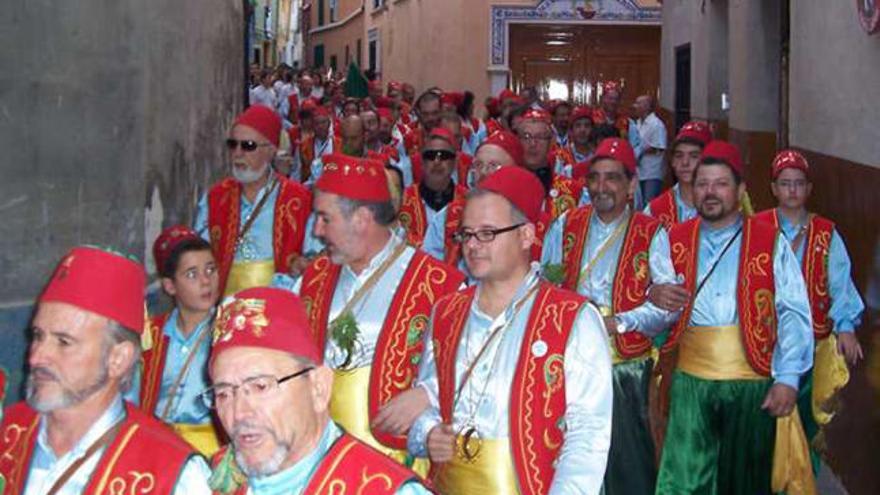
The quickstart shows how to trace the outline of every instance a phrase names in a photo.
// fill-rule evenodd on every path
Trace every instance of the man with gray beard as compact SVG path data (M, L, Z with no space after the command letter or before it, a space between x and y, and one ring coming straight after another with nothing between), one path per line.
M144 294L145 276L141 265L121 255L93 247L76 247L63 258L38 301L32 325L32 339L29 350L26 402L13 405L8 411L0 428L0 491L11 494L42 495L102 494L118 491L158 494L208 494L208 465L189 446L158 420L123 401L122 394L130 387L134 368L148 342L142 336L145 325Z
M215 410L230 438L230 444L215 456L211 486L217 494L273 495L330 493L334 487L343 487L345 493L421 495L429 493L417 480L415 474L359 440L331 421L329 410L334 377L314 340L305 309L298 297L282 289L268 288L251 288L236 294L221 305L215 329L210 369L213 385L202 396Z
M278 148L282 125L280 117L273 111L259 105L250 107L236 118L226 143L230 155L232 177L228 177L215 184L200 201L194 229L210 243L219 268L220 293L228 295L245 288L268 285L276 272L285 273L291 271L302 252L306 224L311 208L311 196L308 190L300 184L285 178L273 170L272 161Z

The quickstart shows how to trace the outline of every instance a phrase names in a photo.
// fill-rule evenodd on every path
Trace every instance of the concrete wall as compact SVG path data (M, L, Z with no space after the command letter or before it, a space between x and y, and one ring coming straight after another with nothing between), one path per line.
M730 99L731 97L730 126L740 130L773 132L777 129L779 110L779 63L781 38L779 34L780 18L779 2L760 0L729 0L729 29L728 34Z
M798 0L791 3L791 51L790 74L792 83L790 93L790 140L793 145L874 167L880 167L880 142L877 135L877 124L880 118L880 35L867 36L859 25L854 2L829 2L822 0Z
M112 245L145 259L151 242L163 225L191 221L196 198L211 180L224 173L222 140L233 114L242 106L243 61L242 2L237 0L197 0L187 1L85 0L78 2L41 2L14 0L5 3L0 21L0 145L4 157L0 164L0 213L4 217L0 225L0 333L3 343L0 363L16 375L24 348L23 329L33 300L61 255L73 245L84 243Z

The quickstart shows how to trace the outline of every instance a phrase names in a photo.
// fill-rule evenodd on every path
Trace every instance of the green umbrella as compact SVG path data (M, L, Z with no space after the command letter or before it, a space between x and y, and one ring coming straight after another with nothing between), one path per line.
M345 86L345 96L352 97L363 98L368 96L368 82L359 68L353 61L349 66Z

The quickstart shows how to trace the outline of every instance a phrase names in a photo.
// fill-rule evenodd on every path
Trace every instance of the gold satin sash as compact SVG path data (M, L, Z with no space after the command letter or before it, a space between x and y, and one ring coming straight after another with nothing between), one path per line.
M188 443L207 458L209 459L219 450L220 446L215 429L211 423L203 424L192 424L174 423L169 425Z
M234 262L230 269L226 285L224 296L235 294L237 292L248 288L266 286L270 284L275 272L274 260L263 260L261 261L242 261Z
M827 338L816 341L813 372L812 407L813 416L817 424L821 426L827 425L832 419L836 412L836 405L833 400L837 393L848 383L850 376L848 368L844 358L838 350L838 343L836 335L831 334Z
M615 365L627 362L639 361L650 358L655 358L655 362L659 354L656 349L652 347L650 351L648 351L642 355L634 358L626 359L621 357L616 347L616 341L613 337L609 336L609 343L612 365ZM614 316L612 308L605 306L599 306L598 308L601 315L605 318Z
M371 367L361 367L351 370L334 370L334 380L330 403L330 414L332 419L350 434L392 458L403 465L407 457L407 451L391 449L375 439L370 430L369 406L369 386ZM430 468L429 462L425 459L418 458L411 467L416 473L425 478Z
M473 461L466 461L459 453L454 454L451 461L439 465L434 480L437 491L446 495L475 494L497 494L514 495L520 493L515 469L508 439L483 439L479 451ZM457 444L462 441L459 437Z
M813 495L817 494L810 456L809 447L801 422L797 407L786 417L778 417L776 421L776 433L772 466L772 493L785 493L789 495Z
M767 378L754 371L747 359L741 339L740 330L736 324L729 326L720 326L688 327L683 333L680 339L679 346L678 369L696 377L707 380L763 380Z

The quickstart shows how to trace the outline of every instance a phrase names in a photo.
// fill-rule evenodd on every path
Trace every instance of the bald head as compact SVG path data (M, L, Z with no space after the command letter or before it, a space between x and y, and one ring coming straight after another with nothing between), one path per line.
M364 151L364 124L362 119L357 115L351 115L342 120L340 126L340 136L342 143L343 153L352 156L362 156Z
M635 113L639 118L643 118L650 114L650 113L654 111L654 105L655 107L654 98L650 95L645 94L637 97L633 105Z

